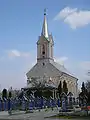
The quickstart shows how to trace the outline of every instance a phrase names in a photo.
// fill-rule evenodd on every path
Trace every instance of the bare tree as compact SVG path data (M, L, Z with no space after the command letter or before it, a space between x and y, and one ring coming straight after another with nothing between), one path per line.
M45 87L46 81L46 79L41 80L36 78L32 78L31 82L32 86L37 87L35 88Z

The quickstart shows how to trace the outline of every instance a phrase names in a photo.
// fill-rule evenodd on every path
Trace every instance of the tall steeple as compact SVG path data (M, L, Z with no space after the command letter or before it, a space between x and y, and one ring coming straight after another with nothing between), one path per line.
M44 9L44 18L42 30L42 35L46 36L44 37L48 39L49 35L48 37L48 27L46 17L46 9Z
M53 60L53 47L54 43L53 45L53 39L52 35L49 35L48 31L48 27L46 17L46 8L44 11L44 19L42 29L41 36L39 36L39 38L37 42L37 62L41 62L42 60L42 62L50 60Z

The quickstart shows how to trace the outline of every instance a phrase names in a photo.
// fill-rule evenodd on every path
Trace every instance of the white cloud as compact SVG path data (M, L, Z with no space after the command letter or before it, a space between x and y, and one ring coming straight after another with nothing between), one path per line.
M7 54L9 58L20 57L29 57L30 55L30 53L28 52L23 52L16 50L10 50L6 52L8 53Z
M56 20L60 20L61 18L65 19L63 18L69 17L67 16L77 11L77 8L72 9L68 7L67 7L63 9L56 15L57 16L53 19Z
M85 81L90 80L90 76L88 74L88 70L90 70L90 61L81 61L77 63L71 63L72 67L72 71L74 71L74 73L78 76L79 80L78 83L79 81L79 86L81 86L82 82L87 82Z
M57 58L59 57L55 58L55 62L60 63L58 64L64 65L65 61L69 60L67 59L69 58L64 56L59 58Z
M21 53L17 50L12 50L8 51L8 56L11 57L20 57L21 55Z
M84 71L85 75L84 75L86 79L89 79L90 81L90 61L84 61L80 63L80 66L83 71Z
M35 51L30 51L30 53L28 52L23 52L16 50L7 50L0 61L0 81L1 79L0 85L0 89L7 88L9 88L11 86L14 88L18 88L25 87L26 85L27 80L26 75L26 74L36 62L35 63L36 59L36 51L34 50ZM19 59L12 59L14 58L21 58Z
M76 8L73 9L69 7L67 7L65 8L58 13L54 19L54 20L58 20L63 19L65 23L69 24L72 29L79 28L77 27L82 27L90 23L90 11L88 10L79 10Z
M88 71L89 69L90 71L90 61L83 61L82 63L81 61L81 65L80 63L81 68Z

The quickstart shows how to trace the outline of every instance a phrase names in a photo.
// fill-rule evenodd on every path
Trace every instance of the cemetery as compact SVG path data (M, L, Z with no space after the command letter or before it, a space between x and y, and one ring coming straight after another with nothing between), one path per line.
M63 91L60 98L53 99L52 97L46 98L42 96L40 97L36 96L38 97L36 97L32 94L31 93L29 97L28 97L25 91L22 91L23 94L20 95L14 98L13 97L9 98L5 99L7 98L0 98L0 111L1 113L4 112L6 114L7 113L6 117L7 116L10 118L8 119L15 117L15 116L17 117L25 115L25 116L30 115L28 116L33 116L34 119L34 116L41 116L43 113L43 117L48 118L46 117L60 116L58 117L63 116L86 116L90 114L88 110L82 110L80 106L80 101L77 99L75 99L72 93L68 93L67 96ZM86 107L86 105L84 102L83 107ZM3 117L2 115L0 115L0 120L1 118L2 117ZM5 118L5 116L4 114L4 118Z

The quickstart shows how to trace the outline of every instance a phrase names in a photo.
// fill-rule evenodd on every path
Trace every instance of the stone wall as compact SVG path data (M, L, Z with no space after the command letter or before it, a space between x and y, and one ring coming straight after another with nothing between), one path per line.
M47 77L41 78L43 77L35 78L38 80L43 82L43 78L45 82L45 79L48 84L49 80L53 81L51 82L54 83L57 88L61 80L62 84L64 80L66 81L68 89L68 92L72 92L75 97L77 97L78 93L77 88L78 87L77 84L77 79L73 77L66 74L64 74L60 77L61 76L53 77ZM28 84L27 84L28 86L30 85ZM29 82L28 81L28 83L29 83Z

